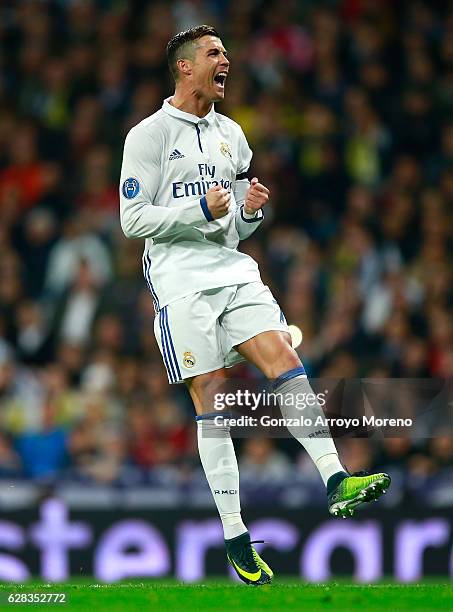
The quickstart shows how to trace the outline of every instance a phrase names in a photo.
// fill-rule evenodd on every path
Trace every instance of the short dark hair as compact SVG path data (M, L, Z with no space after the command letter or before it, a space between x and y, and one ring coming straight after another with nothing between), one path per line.
M207 25L200 25L181 32L177 34L168 42L166 50L167 57L169 68L176 82L179 76L177 68L177 61L183 58L188 51L189 45L195 41L207 35L214 36L220 38L219 34L214 27Z

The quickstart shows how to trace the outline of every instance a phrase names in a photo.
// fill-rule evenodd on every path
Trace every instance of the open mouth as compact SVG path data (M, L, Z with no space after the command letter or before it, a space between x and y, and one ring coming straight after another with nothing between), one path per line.
M219 72L219 73L215 75L214 80L215 84L219 86L222 90L224 87L227 76L227 72Z

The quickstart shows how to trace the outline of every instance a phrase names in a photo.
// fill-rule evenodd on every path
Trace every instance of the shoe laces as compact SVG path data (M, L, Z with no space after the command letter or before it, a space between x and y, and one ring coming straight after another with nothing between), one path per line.
M252 546L252 544L265 543L264 541L252 541L243 545L241 549L238 552L238 558L241 564L246 571L251 571L255 572L259 570L259 567L257 563L257 558L258 554Z

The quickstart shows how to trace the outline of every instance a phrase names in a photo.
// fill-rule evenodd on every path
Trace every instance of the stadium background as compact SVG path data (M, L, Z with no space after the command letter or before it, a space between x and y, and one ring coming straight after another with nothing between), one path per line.
M141 242L125 240L119 227L117 186L124 138L129 128L159 108L172 89L164 54L166 42L177 31L203 22L217 25L232 61L225 102L217 109L241 123L254 152L252 172L272 190L272 202L259 233L242 245L259 263L262 274L282 306L288 322L301 327L305 338L298 350L311 377L447 379L453 375L452 278L453 132L453 11L451 3L372 0L263 2L259 0L147 2L63 0L2 2L0 14L0 547L12 551L22 565L3 554L0 559L0 579L26 577L26 571L47 576L95 572L94 548L104 527L139 516L161 531L168 544L168 565L158 546L149 569L144 562L126 571L155 575L181 574L181 532L187 521L208 520L216 515L198 458L191 404L183 387L169 387L153 335L153 306L141 273ZM450 573L453 455L451 432L440 417L428 436L339 440L342 457L348 469L387 469L395 484L378 508L347 524L342 549L332 555L335 572L351 572L352 560L344 550L359 527L393 532L385 541L385 573L411 580L426 571ZM287 527L313 533L329 524L322 484L302 449L292 441L251 439L238 441L244 516L281 521L266 527L267 538ZM72 551L68 566L58 553L50 570L38 554L42 544L32 527L42 516L64 516L67 511L99 535L85 540L85 558ZM417 528L434 548L410 575L397 574L398 520L402 529ZM225 572L220 533L212 522L213 568ZM278 540L281 551L293 550L293 574L300 570L287 530ZM244 367L237 375L254 380L258 373ZM376 578L380 572L363 575L355 568L357 579ZM288 554L269 552L278 555L279 565L287 563Z

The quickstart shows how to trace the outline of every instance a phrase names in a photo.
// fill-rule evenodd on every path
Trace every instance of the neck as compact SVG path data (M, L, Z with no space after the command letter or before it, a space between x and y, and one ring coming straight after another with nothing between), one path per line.
M174 95L169 101L172 106L182 111L196 116L201 118L206 116L211 110L213 103L205 99L198 97L193 91L183 91L177 88L176 89Z

